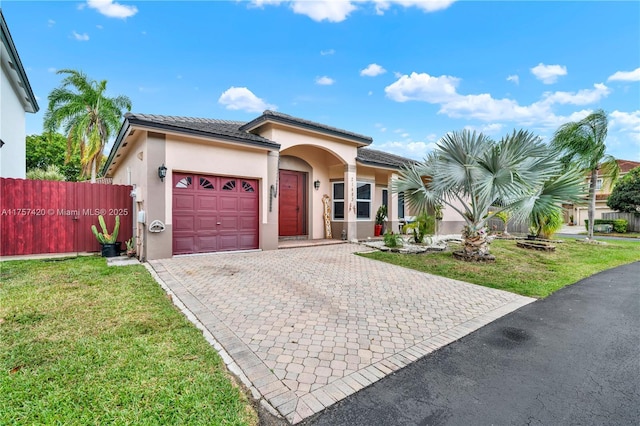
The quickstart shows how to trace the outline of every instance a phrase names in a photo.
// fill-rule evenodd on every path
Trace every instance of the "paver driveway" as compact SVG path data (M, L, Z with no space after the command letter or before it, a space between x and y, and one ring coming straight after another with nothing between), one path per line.
M214 337L250 381L253 394L266 401L292 423L296 423L427 354L534 300L513 294L432 275L356 256L354 252L368 250L354 243L271 251L179 257L150 262L160 279Z

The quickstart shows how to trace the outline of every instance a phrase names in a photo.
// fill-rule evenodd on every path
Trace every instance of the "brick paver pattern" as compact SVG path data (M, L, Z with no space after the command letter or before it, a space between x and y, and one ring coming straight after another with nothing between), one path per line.
M532 301L514 294L436 276L357 256L354 252L368 250L355 244L325 246L271 251L181 257L151 262L161 279L199 319L231 356L263 397L292 423L296 423L436 349L456 340L491 321Z

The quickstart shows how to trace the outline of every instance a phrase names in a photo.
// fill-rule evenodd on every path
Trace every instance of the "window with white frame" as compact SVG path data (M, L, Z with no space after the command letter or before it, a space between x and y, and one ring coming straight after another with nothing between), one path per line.
M356 200L357 218L362 220L371 219L372 185L371 183L363 182L357 182L356 195ZM344 182L332 182L333 202L333 220L345 220L345 189Z
M332 187L333 196L332 198L333 207L332 205L333 216L333 220L344 220L345 216L345 208L344 193L345 195L344 186L344 182L333 182Z
M357 182L357 195L356 199L357 207L357 219L370 219L371 217L372 183Z
M602 189L603 183L603 178L598 178L596 181L596 188L594 188L598 191ZM591 181L591 179L588 179L588 184L590 187Z

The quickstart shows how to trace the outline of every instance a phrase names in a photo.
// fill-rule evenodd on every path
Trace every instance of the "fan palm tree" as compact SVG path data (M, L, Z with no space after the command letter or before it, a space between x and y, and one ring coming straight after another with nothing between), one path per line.
M410 165L402 169L393 189L404 194L405 199L411 207L419 211L440 204L445 205L459 213L466 223L462 231L464 245L462 253L453 253L458 257L469 259L491 259L486 236L486 223L501 212L509 212L516 223L528 220L532 212L561 210L559 204L564 201L578 199L581 195L579 170L571 169L564 171L556 155L533 134L522 130L512 133L496 143L482 134L465 130L446 134L438 143L436 149L425 158L424 162Z
M90 80L85 74L78 70L63 69L56 73L66 75L60 86L54 89L48 96L48 109L45 114L44 121L45 130L51 133L62 127L67 137L67 157L69 158L75 147L79 147L82 167L82 177L90 174L92 183L96 181L97 168L102 157L105 146L111 135L118 131L122 118L124 110L131 111L131 102L129 98L121 95L112 98L105 96L107 80L98 81Z
M588 240L593 239L594 220L596 205L596 186L600 170L615 183L618 177L620 170L616 159L610 155L606 154L606 146L605 141L608 129L608 122L606 113L602 110L597 110L580 121L566 123L559 128L554 135L551 145L562 152L562 161L566 164L574 163L585 172L590 174L590 178L588 198Z

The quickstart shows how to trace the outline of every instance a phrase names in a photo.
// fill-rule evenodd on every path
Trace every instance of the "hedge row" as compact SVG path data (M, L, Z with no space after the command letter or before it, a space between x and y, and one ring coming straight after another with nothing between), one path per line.
M619 233L626 233L627 231L628 221L625 219L595 219L594 222L595 225L604 224L609 224L613 225L614 232ZM585 226L588 232L588 219L585 219Z

